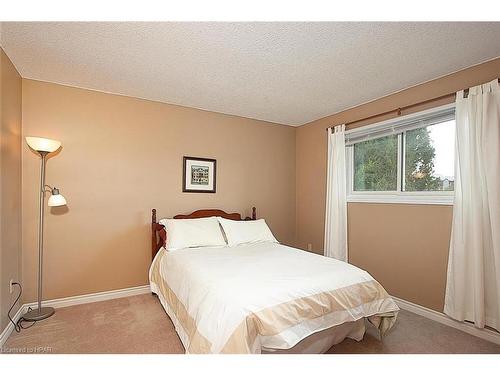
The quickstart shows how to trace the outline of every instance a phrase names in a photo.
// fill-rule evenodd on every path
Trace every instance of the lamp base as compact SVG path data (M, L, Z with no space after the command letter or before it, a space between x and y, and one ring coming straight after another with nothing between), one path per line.
M55 313L55 309L51 307L43 307L40 309L36 308L28 312L23 315L23 319L27 321L37 321L45 319L51 316Z

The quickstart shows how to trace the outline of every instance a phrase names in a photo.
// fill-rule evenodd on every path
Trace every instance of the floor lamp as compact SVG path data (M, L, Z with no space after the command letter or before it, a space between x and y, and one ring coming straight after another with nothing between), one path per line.
M39 192L39 213L38 236L38 284L37 307L23 315L24 320L31 321L37 321L45 319L53 315L55 311L53 307L42 307L41 302L42 296L43 262L43 242L45 193L50 192L51 194L48 200L48 206L61 206L66 205L66 199L60 194L58 189L45 184L45 170L47 155L59 149L61 142L55 140L37 137L26 137L26 141L30 148L37 152L41 157L40 185Z

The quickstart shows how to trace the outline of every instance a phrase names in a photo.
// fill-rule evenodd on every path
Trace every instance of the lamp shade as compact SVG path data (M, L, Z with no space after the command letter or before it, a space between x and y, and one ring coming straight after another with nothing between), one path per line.
M48 200L48 206L53 207L59 206L63 206L67 204L66 199L60 194L53 194L55 195L51 195Z
M36 151L43 152L53 152L57 150L61 145L61 142L56 140L46 138L36 137L26 137L26 141L30 148L31 148Z

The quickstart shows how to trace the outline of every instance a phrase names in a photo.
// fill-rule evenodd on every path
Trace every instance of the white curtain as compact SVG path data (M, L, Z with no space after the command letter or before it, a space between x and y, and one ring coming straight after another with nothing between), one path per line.
M335 126L334 132L328 128L328 157L326 207L325 228L325 255L343 261L347 261L347 212L346 189L345 133L345 125Z
M466 99L462 90L456 94L456 141L455 194L444 312L453 318L462 321L472 321L479 329L487 325L500 331L500 92L498 80L471 88Z

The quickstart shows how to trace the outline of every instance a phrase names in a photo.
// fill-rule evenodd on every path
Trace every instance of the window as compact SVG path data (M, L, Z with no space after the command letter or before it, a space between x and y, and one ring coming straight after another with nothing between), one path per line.
M405 191L454 191L454 151L455 129L455 120L448 121L429 126L408 131L403 134L404 139L405 179L403 189Z
M397 191L398 151L398 136L392 135L384 137L357 143L354 146L354 178L353 182L355 191Z
M454 106L446 106L393 120L354 130L346 133L348 180L348 202L385 202L418 203L452 204L454 185L454 151L455 131Z

